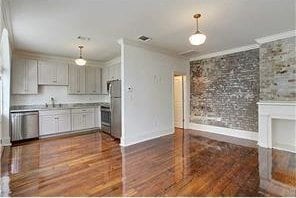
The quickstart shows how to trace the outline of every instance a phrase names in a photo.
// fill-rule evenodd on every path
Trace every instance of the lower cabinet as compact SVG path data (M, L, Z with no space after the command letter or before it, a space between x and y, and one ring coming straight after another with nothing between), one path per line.
M72 109L71 115L72 119L72 129L73 131L77 130L81 130L90 128L94 128L95 126L95 108L85 108L81 109Z
M54 116L52 115L47 115L49 116L43 115L45 116L40 116L39 119L40 125L39 123L40 130L39 128L39 133L42 137L42 135L47 135L56 133L57 129L56 124L56 120Z
M101 128L101 107L99 106L94 109L95 111L95 127L100 128Z
M41 136L46 135L50 135L52 134L64 132L71 131L71 127L70 110L50 110L48 111L40 111L39 114L39 126L40 134Z
M85 108L77 109L55 110L48 110L39 112L39 126L40 136L42 136L54 134L71 131L75 131L94 128L96 127L100 127L99 121L100 117L100 106L95 108Z

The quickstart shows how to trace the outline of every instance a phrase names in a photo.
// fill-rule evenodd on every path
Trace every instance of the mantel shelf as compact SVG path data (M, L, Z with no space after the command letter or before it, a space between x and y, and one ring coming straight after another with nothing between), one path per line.
M286 105L292 106L296 106L296 100L295 102L293 101L260 101L256 103L259 105L275 105L279 106L281 105L288 106Z

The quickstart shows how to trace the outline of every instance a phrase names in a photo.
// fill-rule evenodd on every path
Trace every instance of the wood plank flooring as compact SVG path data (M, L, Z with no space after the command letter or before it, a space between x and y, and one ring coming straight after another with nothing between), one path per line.
M122 148L110 137L103 133L97 132L73 136L33 141L4 149L1 164L1 196L7 196L271 196L296 196L296 154L281 151L262 149L255 146L242 146L224 141L219 141L201 136L198 132L176 129L175 134L156 139L128 147Z

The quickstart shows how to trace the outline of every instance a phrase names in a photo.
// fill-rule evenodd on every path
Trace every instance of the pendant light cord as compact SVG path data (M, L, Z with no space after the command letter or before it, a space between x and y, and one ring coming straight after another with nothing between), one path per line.
M199 29L199 25L198 20L201 16L200 14L196 14L193 16L196 20L196 26L197 30L196 28L196 33L200 33Z
M196 29L197 27L196 32L199 32L199 29L198 18L196 18Z
M82 58L82 50L83 46L79 46L80 52L80 58Z

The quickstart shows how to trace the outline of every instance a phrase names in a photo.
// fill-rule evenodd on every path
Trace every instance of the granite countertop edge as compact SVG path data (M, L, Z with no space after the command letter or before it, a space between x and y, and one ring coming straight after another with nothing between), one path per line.
M19 105L11 106L10 108L10 112L12 113L17 112L36 111L40 111L55 110L74 109L85 108L89 108L101 106L110 106L110 103L104 102L98 102L94 103L77 103L61 104L61 107L60 104L56 104L56 107L52 107L50 104L49 107L45 107L45 105Z

